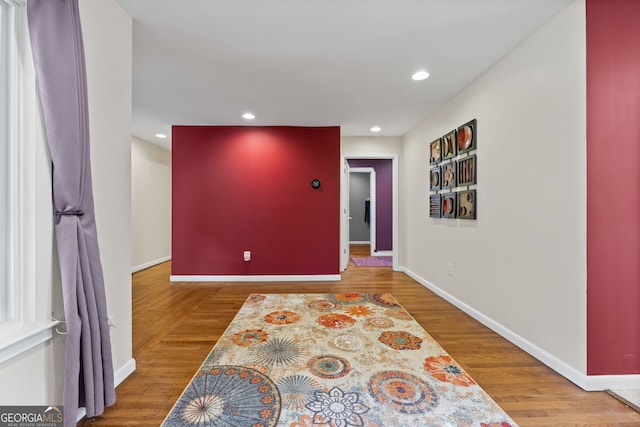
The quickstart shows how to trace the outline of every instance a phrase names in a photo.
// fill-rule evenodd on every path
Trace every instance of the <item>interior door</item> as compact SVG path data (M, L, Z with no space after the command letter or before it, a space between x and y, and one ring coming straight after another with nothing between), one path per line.
M343 176L341 189L342 195L341 212L342 216L341 221L342 224L341 255L340 267L341 271L346 271L350 256L349 249L350 248L349 241L349 225L350 221L349 204L349 165L347 159L344 159L343 166Z

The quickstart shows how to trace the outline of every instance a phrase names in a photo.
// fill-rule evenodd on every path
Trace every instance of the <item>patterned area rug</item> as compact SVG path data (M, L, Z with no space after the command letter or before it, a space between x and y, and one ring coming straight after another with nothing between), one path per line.
M392 266L392 257L388 256L378 256L374 257L351 257L351 261L353 262L355 266L360 267L376 267L381 266L388 267Z
M251 295L240 310L163 422L163 426L312 427L387 427L448 426L508 427L516 425L474 381L389 294L329 294Z

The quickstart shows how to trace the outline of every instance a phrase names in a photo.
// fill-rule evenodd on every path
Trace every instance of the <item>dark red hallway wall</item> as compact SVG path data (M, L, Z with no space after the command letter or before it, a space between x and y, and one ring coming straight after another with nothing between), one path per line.
M314 128L292 127L235 127L177 126L173 128L172 155L173 167L172 198L172 275L310 275L339 273L340 147L339 127ZM321 180L321 189L314 190L310 184L313 178ZM252 260L246 263L242 257L245 250L252 250Z
M594 375L640 374L640 0L586 0L587 61L587 311L587 374Z

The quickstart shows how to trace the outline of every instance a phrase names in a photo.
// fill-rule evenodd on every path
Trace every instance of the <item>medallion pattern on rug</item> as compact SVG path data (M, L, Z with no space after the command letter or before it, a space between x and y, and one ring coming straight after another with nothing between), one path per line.
M339 293L327 294L250 295L163 422L163 426L292 427L344 427L487 426L516 427L515 423L437 343L390 294Z

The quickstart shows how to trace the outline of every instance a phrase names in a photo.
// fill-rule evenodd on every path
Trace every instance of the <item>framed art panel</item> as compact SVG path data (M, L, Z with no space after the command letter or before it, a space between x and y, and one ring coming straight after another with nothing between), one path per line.
M430 190L434 191L435 190L439 190L441 187L441 170L440 166L435 168L430 169Z
M476 219L476 201L477 196L475 190L457 192L457 218L462 219Z
M442 156L441 154L442 160L449 159L455 157L457 153L456 135L456 131L454 130L441 138L441 150Z
M457 164L454 160L448 163L441 166L441 189L447 189L456 187Z
M458 154L466 153L467 152L476 149L476 138L477 126L476 119L474 119L461 126L457 130L457 150Z
M454 218L456 215L456 193L446 193L442 194L442 218Z
M435 164L439 163L442 159L441 154L441 140L440 138L430 143L430 164Z
M471 185L476 183L476 155L471 155L457 161L457 186Z
M440 194L433 194L435 195L430 195L430 217L436 218L440 218L441 216L441 198Z

